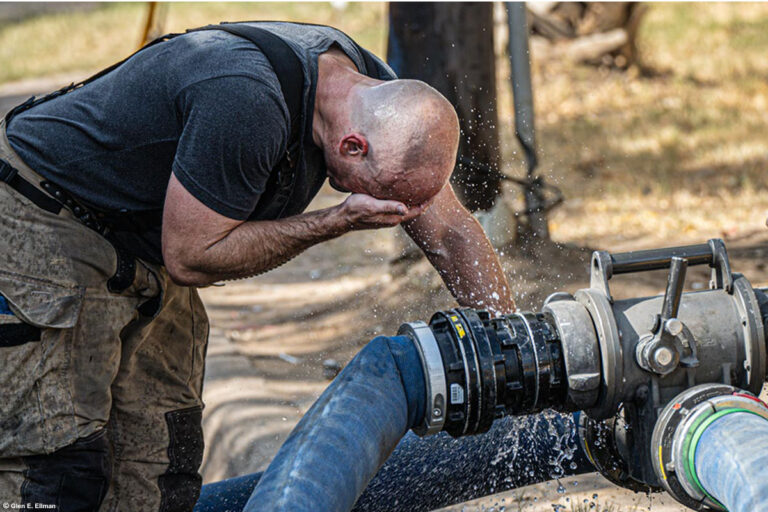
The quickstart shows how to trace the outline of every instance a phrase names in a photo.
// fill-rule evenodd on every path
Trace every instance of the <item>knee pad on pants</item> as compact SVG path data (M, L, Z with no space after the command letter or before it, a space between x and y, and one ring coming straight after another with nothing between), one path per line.
M165 416L169 431L170 444L168 448L169 464L165 473L159 477L158 484L162 494L161 512L186 512L192 510L199 495L202 483L202 478L198 472L202 459L204 448L202 426L202 407L192 407L185 409L169 412Z
M112 466L111 448L104 429L93 434L59 450L51 454L30 456L22 458L26 464L25 479L20 490L23 503L55 505L58 512L74 512L97 511L107 492L111 478Z

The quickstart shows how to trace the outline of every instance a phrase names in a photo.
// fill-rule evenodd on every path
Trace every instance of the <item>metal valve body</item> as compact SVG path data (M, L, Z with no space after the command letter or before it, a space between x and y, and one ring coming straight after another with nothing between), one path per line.
M403 325L399 333L409 335L419 346L426 376L428 400L427 415L419 433L430 434L444 429L455 437L487 431L494 419L506 414L529 414L548 408L569 411L585 410L586 416L582 422L582 440L596 467L614 482L635 489L661 489L650 454L652 432L662 408L680 393L699 384L720 383L759 394L766 377L766 348L763 316L768 317L768 299L761 290L754 290L745 277L731 273L725 248L721 240L711 240L708 244L611 255L600 250L592 255L590 287L571 294L561 293L550 295L540 313L518 313L493 319L486 313L463 308L435 314L429 324L418 322ZM607 284L612 275L670 267L670 275L665 296L613 300ZM712 289L682 293L686 266L702 264L712 267Z

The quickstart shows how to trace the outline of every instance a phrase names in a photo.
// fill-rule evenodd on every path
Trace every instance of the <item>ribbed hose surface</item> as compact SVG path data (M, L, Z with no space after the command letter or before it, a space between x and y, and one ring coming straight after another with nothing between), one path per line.
M360 497L352 510L356 512L391 512L395 510L406 510L410 512L423 512L552 479L558 475L567 476L595 471L575 441L575 425L570 415L548 413L536 416L521 417L507 417L496 421L489 432L485 434L454 439L443 433L421 439L410 432L406 435ZM258 473L204 485L195 512L241 512L262 474Z
M563 476L594 471L575 441L575 426L572 416L550 413L519 418L509 417L496 421L487 434L454 439L444 433L421 439L411 433L400 440L404 433L418 423L424 414L425 398L424 379L418 355L410 339L403 337L379 338L369 343L331 384L293 431L264 475L264 481L254 489L263 474L245 475L204 486L194 512L239 512L243 510L302 510L388 512L393 510L424 511ZM397 448L381 469L376 471L398 442Z
M243 511L251 512L268 510L274 512L288 510L295 512L307 511L346 512L353 508L354 503L403 436L424 415L425 393L424 379L418 354L411 340L406 337L379 337L367 344L329 386L291 433L258 483Z
M713 497L727 508L729 512L768 512L768 420L747 412L735 412L718 418L708 426L701 436L695 449L695 470L702 487Z

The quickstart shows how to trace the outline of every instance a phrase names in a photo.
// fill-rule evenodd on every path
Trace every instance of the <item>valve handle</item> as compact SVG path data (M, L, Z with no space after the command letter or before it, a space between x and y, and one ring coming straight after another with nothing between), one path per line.
M684 283L688 264L688 260L677 256L672 256L670 266L670 272L668 276L667 284L663 301L661 315L661 321L663 322L671 318L676 318L678 313L684 287Z

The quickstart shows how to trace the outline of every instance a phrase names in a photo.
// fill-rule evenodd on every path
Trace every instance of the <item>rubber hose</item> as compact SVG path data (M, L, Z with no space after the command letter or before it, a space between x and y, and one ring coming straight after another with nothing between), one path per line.
M335 511L364 510L371 512L397 509L415 511L428 510L567 475L584 473L593 470L575 440L575 425L571 416L548 412L540 415L498 420L487 434L454 439L443 433L423 439L411 433L400 441L406 431L416 425L424 415L425 393L421 363L412 341L406 337L378 337L368 344L330 385L293 431L265 473L247 475L204 486L194 512L241 512L248 500L247 510L314 510ZM377 471L399 440L398 448L382 468Z
M698 478L700 488L731 512L768 512L768 421L758 415L747 412L733 412L719 417L710 423L701 434L696 445L692 446L695 471L694 479Z
M378 337L366 345L328 387L293 430L263 475L243 511L303 511L346 512L351 510L356 500L408 430L423 418L425 403L425 383L418 352L409 337Z

